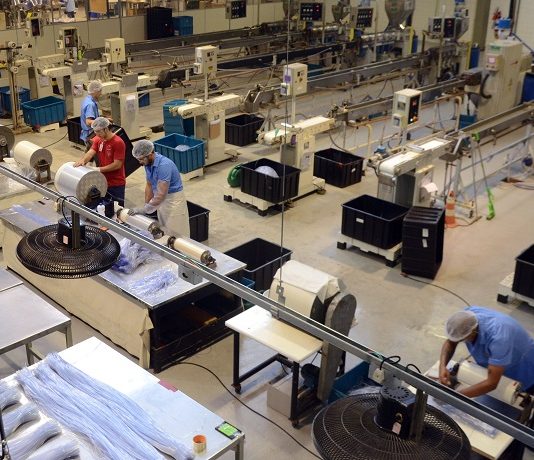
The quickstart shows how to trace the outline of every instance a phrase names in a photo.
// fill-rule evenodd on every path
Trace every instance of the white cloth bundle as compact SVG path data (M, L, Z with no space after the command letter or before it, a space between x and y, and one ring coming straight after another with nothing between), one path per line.
M39 413L37 408L33 403L28 403L7 412L3 412L3 419L5 431L6 436L10 436L17 428L27 422L39 419Z
M34 402L48 415L57 420L69 430L89 440L100 452L104 458L111 460L163 460L162 456L150 445L143 441L124 424L115 418L113 413L105 406L69 385L50 369L45 363L41 362L36 368L41 378L37 378L32 371L26 368L16 373L16 378L23 388L28 398Z
M111 387L89 376L64 360L56 353L49 354L44 362L69 384L104 404L113 412L114 416L122 420L138 435L162 452L178 460L188 460L193 458L193 452L182 443L158 428L156 423L135 401Z
M3 409L16 403L19 402L21 394L19 390L14 386L9 385L4 382L0 381L0 409Z
M48 441L28 457L27 460L64 460L79 456L79 446L77 440L68 435L63 435L54 438Z
M29 455L36 449L45 443L49 439L61 433L61 429L57 422L50 420L48 420L42 423L35 424L19 432L13 437L8 439L8 444L9 450L12 460L26 460Z

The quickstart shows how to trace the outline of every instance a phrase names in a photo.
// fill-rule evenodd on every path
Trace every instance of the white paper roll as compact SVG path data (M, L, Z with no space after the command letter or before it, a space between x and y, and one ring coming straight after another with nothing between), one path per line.
M15 146L13 150L13 155L16 161L25 166L35 168L39 163L43 162L50 165L52 164L52 155L50 151L28 141L20 141Z
M104 197L107 192L107 182L105 176L98 171L90 169L84 166L74 167L74 162L67 162L60 167L57 172L55 178L55 186L58 192L65 196L74 196L80 202L84 204L88 201L90 191L95 188L99 191L100 196Z
M3 125L0 125L0 147L7 147L8 152L9 150L10 152L13 147L15 138L13 131L8 127Z
M520 383L505 376L502 376L496 389L489 393L490 396L509 404L513 405L520 390ZM457 378L460 383L470 386L479 383L487 378L487 369L472 363L464 361L460 366L457 374Z

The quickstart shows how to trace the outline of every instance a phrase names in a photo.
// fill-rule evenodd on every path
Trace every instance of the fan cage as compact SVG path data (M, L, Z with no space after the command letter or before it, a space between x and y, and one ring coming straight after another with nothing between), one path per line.
M19 261L29 270L40 275L53 278L70 279L89 277L106 271L113 265L120 255L120 245L112 235L96 227L85 225L85 236L79 249L73 249L57 241L58 224L37 229L24 236L17 246L16 254Z

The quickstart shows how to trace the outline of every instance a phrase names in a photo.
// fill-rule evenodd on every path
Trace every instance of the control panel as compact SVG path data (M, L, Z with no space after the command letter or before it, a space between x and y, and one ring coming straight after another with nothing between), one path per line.
M443 37L446 38L455 38L456 34L456 18L454 17L445 17L443 23Z
M246 0L230 0L232 1L227 1L226 6L226 19L235 19L242 18L246 17L247 13L247 9Z
M372 27L373 21L374 8L370 7L358 7L360 8L355 8L351 19L353 24L355 28L359 29L363 29Z
M107 62L115 64L116 63L126 62L125 47L125 40L122 38L111 38L105 40L105 51L106 57Z
M283 79L281 84L280 93L285 96L294 96L306 93L307 91L307 77L308 69L306 64L294 63L284 66Z
M432 17L430 18L429 19L429 32L438 34L442 32L442 18L440 17Z
M300 21L322 21L323 17L323 3L300 3Z
M499 54L495 54L487 53L485 59L485 69L491 71L498 71L502 69L503 61L503 56Z
M415 123L419 120L419 116L421 101L421 91L410 89L404 89L394 93L393 101L392 120L394 127L405 128Z
M195 61L193 70L194 74L203 75L211 74L216 72L217 68L217 53L218 47L210 45L204 45L206 46L195 47Z

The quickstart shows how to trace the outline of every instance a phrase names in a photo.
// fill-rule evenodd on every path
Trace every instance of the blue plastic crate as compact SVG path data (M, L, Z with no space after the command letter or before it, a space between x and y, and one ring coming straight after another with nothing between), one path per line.
M184 136L180 134L171 134L154 142L155 151L171 159L176 165L181 173L186 173L203 167L205 163L205 142L191 137ZM185 151L179 151L175 149L179 145L187 145L189 149Z
M174 133L189 136L194 136L194 118L189 118L184 120L183 117L170 115L169 108L174 106L186 104L188 101L185 99L177 99L175 100L167 101L163 106L164 129L166 136Z
M184 36L193 34L193 16L180 16L178 17L173 17L173 24L175 32L175 35Z
M58 98L53 96L48 96L43 98L37 99L27 102L22 103L21 105L23 112L24 120L26 124L34 127L38 127L64 121L66 117L66 108L64 100Z
M255 281L244 277L242 277L239 281L239 283L250 289L254 289L255 285ZM254 305L253 303L244 299L243 300L243 306L245 310L246 310Z
M145 93L140 95L138 100L139 102L139 107L145 107L150 105L150 93L148 92ZM145 91L148 89L145 87L139 89L140 92Z
M12 112L11 103L11 92L9 86L0 87L0 108L3 114L9 114ZM30 101L31 94L29 89L19 87L18 89L19 99L20 103Z

